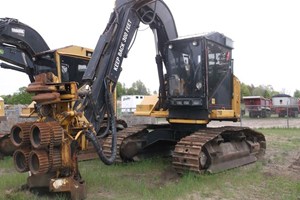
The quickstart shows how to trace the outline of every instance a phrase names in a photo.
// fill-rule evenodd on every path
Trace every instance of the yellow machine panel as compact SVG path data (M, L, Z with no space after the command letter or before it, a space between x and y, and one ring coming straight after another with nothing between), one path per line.
M232 109L230 110L226 109L222 109L212 110L209 117L212 120L225 120L240 121L240 112L241 114L240 107L241 102L240 87L240 82L237 77L234 76L233 79L233 90L232 105Z
M164 118L168 117L168 111L159 110L161 111L159 111L155 110L155 107L158 102L158 97L157 95L154 95L150 96L145 96L143 100L140 104L136 106L136 110L134 114L134 115L139 116L150 116L160 118Z
M0 121L2 121L6 119L5 114L4 106L4 102L3 98L0 97Z
M37 117L37 113L35 111L34 106L36 102L32 101L34 102L30 102L32 103L26 107L22 108L21 112L20 117L24 118L33 117Z

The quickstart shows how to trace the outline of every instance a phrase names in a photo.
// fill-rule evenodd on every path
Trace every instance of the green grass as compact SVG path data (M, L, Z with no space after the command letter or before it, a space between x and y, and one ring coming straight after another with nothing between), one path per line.
M123 200L128 195L128 199L132 199L132 193L138 199L139 199L146 195L151 192L151 187L160 181L159 176L161 172L167 165L165 160L161 159L150 159L137 163L121 164L117 165L109 166L104 165L101 161L97 160L81 162L80 164L81 172L86 181L90 187L88 191L95 192L100 190L114 195L114 199L122 198ZM115 191L119 191L119 194L114 192Z
M0 160L0 169L2 170L6 170L14 168L13 161L10 157L6 157L2 160Z
M132 164L129 169L127 165L121 165L112 167L100 165L98 169L103 169L102 173L97 171L93 177L89 176L85 177L87 182L90 187L89 191L93 193L101 191L106 193L107 199L170 199L170 200L179 198L184 199L189 198L189 194L195 194L203 198L213 198L217 195L219 198L234 199L238 199L242 197L250 191L258 199L296 199L300 197L300 183L283 177L269 176L262 172L262 163L260 162L244 167L231 170L217 174L207 175L209 174L201 175L190 173L185 174L176 181L172 181L168 183L162 183L160 170L167 170L170 165L161 159L157 158L149 161ZM91 164L95 167L95 160L80 164L84 168ZM110 168L108 170L104 168Z
M299 149L300 145L300 129L294 128L290 129L282 128L275 128L271 129L257 129L265 134L267 141L269 136L271 141L267 143L267 147L276 148L280 149L284 151L289 151Z
M153 158L139 162L107 166L98 160L85 161L79 163L81 174L86 182L88 191L88 199L115 199L136 200L141 199L152 200L156 199L171 200L176 199L180 200L191 199L272 199L279 200L283 199L296 200L300 198L300 181L287 176L266 173L264 161L259 161L253 164L212 175L208 174L199 175L192 173L187 173L182 176L178 176L171 170L171 159ZM54 199L63 200L67 199L64 195L41 196L25 191L19 190L20 186L26 182L27 174L16 173L13 168L12 158L8 158L0 161L1 178L0 185L0 199L15 200ZM271 141L267 141L267 148L277 149L279 152L283 152L292 150L297 151L300 146L300 129L258 129ZM283 159L282 155L278 155L278 159Z
M26 179L26 175L24 174L20 174L15 171L12 158L7 157L6 156L4 160L0 160L0 170L1 174L0 189L2 191L6 189L10 189L15 187L17 185L21 185Z

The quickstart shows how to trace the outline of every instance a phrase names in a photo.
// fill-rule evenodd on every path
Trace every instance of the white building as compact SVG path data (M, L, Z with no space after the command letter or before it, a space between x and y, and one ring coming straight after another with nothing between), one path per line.
M132 113L136 111L136 106L141 103L145 96L143 95L125 95L121 96L121 112L124 113Z

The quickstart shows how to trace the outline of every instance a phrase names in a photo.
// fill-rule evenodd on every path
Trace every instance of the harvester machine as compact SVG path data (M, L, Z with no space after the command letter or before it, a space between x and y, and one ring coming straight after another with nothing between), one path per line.
M82 78L83 85L78 90L75 82L61 82L51 73L37 75L34 82L30 84L27 91L34 94L33 100L37 102L35 109L39 117L36 122L18 124L13 127L11 133L13 142L18 148L14 154L14 160L16 168L19 172L31 172L28 178L28 184L30 188L44 186L53 192L69 191L73 199L84 199L85 183L80 175L77 162L79 152L87 148L88 142L93 145L100 159L107 165L113 164L117 161L124 162L135 160L145 155L156 153L162 154L166 152L171 152L173 166L178 173L188 171L213 173L237 167L254 162L263 154L266 148L265 137L260 133L247 127L228 127L208 128L207 125L211 120L240 121L240 83L233 73L233 60L232 56L233 42L229 37L217 32L179 38L173 17L167 5L161 0L116 0L114 9L107 25L96 46ZM153 32L156 46L156 62L160 86L157 101L139 106L135 114L166 118L168 123L164 124L141 125L133 126L117 132L117 122L115 114L113 94L121 71L123 58L127 57L131 46L137 33L140 22L149 25ZM140 63L142 67L146 64Z

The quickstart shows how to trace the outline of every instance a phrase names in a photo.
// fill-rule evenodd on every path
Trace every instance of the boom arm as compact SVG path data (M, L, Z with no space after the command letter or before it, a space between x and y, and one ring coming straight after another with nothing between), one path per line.
M29 58L28 55L21 50L16 48L16 47L3 44L0 44L0 59L8 63L0 62L0 67L5 69L9 69L25 73L29 76L30 81L33 82L34 80L34 71L33 73L34 66L32 58Z
M114 12L112 14L105 30L100 37L86 71L82 79L91 87L91 94L85 98L89 100L85 109L85 116L94 126L97 132L100 128L100 124L105 114L110 108L111 104L108 100L107 96L112 93L115 87L122 69L121 67L123 58L127 56L132 41L140 23L141 22L149 25L154 32L157 39L157 57L158 69L161 86L163 87L164 83L163 76L162 63L164 55L163 47L164 43L172 39L177 38L177 31L173 17L167 5L161 0L116 0ZM160 89L160 95L166 92L164 89ZM113 115L112 113L108 113L108 115Z
M25 24L20 22L16 19L10 18L0 18L0 43L2 44L4 43L15 46L27 53L28 53L28 55L32 57L37 53L44 51L50 50L48 46L42 37L33 29Z
M33 29L27 25L18 21L17 19L9 18L0 18L0 59L10 64L1 63L0 67L27 73L31 81L33 81L33 69L34 67L32 58L38 53L49 50L49 47L39 33L38 33Z

